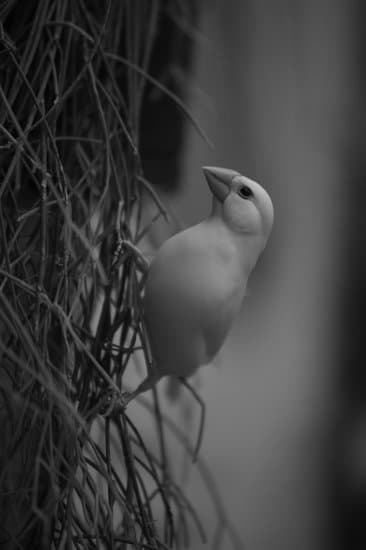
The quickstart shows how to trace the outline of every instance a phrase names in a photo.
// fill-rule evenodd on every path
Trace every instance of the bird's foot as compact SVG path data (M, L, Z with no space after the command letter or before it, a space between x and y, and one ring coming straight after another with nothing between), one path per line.
M111 391L106 397L102 407L100 410L100 414L103 416L108 417L119 414L126 408L128 404L134 397L133 392L124 392L122 393L114 391Z

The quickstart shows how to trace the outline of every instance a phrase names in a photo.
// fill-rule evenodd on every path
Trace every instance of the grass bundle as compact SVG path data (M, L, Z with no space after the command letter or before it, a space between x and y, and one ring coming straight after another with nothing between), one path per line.
M157 454L148 448L136 424L120 403L125 371L137 350L150 363L141 307L145 262L138 245L156 218L164 214L164 207L144 174L140 148L140 119L146 83L159 89L194 122L180 99L149 74L149 62L164 3L144 0L105 1L8 0L0 8L0 416L2 431L0 451L0 547L12 549L157 549L178 548L189 541L190 530L195 526L203 538L203 530L196 512L170 474L165 432L170 431L182 447L192 451L185 433L162 413L156 390L152 406L146 403L146 413L153 418L159 447ZM197 466L212 498L218 519L216 548L225 527L235 548L241 547L221 505L207 467L199 459ZM156 215L146 223L141 213L143 195L155 203ZM170 2L181 15L185 11L184 2ZM162 521L156 523L157 508Z

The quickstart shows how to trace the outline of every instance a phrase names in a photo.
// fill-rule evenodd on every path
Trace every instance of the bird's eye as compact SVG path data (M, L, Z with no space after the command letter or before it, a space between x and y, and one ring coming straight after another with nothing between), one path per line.
M243 185L239 188L238 193L242 198L247 199L251 198L253 196L253 192L250 187L246 185Z

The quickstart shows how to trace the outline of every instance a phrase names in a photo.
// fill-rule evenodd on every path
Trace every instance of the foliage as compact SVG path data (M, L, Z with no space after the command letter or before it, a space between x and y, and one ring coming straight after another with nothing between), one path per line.
M141 308L145 263L138 245L155 219L166 213L156 192L144 175L139 145L140 114L147 82L171 99L199 129L181 100L149 74L148 68L162 7L159 1L135 0L96 2L89 0L48 0L21 2L8 0L0 6L0 250L0 414L2 430L0 457L1 521L0 542L5 548L87 549L98 548L175 548L188 541L192 525L205 537L196 512L171 474L165 440L168 429L187 452L193 452L185 434L163 415L156 390L151 408L146 402L146 413L153 419L159 445L158 453L149 448L129 413L121 405L125 371L138 349L147 365L150 361ZM198 467L215 504L220 530L227 526L233 545L240 546L225 515L206 466L199 459ZM141 214L144 195L155 204L156 215L146 222ZM173 2L177 14L182 16L184 3ZM178 525L183 526L183 537L178 534ZM156 523L157 509L162 521Z

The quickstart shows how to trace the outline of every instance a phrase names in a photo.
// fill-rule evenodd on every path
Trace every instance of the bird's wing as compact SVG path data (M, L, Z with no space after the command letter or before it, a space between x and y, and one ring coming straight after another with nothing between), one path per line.
M146 286L145 303L146 320L153 350L157 359L163 366L164 374L175 374L179 376L189 376L199 365L209 362L220 348L229 328L234 314L240 305L240 298L233 287L232 277L233 267L219 257L204 228L197 226L173 237L162 247L151 267Z

